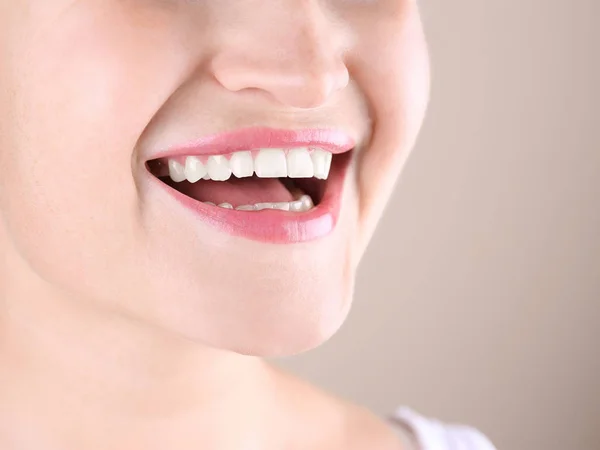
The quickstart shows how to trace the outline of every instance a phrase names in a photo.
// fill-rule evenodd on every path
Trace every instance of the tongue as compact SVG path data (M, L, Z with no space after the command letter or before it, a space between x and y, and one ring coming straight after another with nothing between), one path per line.
M275 202L290 202L296 200L288 189L276 178L259 178L254 176L250 178L232 178L226 182L203 180L193 184L186 182L177 185L177 189L183 193L197 200L204 202L211 202L218 205L222 203L230 203L235 207L243 205L250 205L258 203Z

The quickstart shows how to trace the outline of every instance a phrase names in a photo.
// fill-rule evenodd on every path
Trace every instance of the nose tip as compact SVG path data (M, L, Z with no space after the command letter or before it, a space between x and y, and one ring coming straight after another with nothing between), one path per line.
M218 82L226 89L233 92L240 92L246 90L259 90L268 94L277 101L285 106L305 109L318 107L326 103L334 93L343 89L348 85L350 79L348 69L341 59L324 61L325 58L306 60L297 59L293 61L289 59L274 58L270 59L256 57L234 57L230 55L222 55L213 61L213 73Z

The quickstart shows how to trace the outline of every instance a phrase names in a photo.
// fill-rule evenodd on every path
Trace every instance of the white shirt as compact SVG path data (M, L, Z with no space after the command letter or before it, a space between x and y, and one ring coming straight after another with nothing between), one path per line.
M403 407L396 410L392 417L394 422L398 425L398 429L406 444L410 450L426 450L497 450L489 439L479 431L471 427L453 424L445 424L439 421L426 418L420 415L408 408Z

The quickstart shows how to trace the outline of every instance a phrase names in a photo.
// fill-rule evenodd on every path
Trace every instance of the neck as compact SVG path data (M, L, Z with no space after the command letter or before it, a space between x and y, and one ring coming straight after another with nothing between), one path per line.
M89 425L101 430L110 429L115 431L108 438L119 439L115 434L124 433L123 438L139 424L152 424L148 435L160 436L159 428L164 426L165 435L187 433L190 442L192 429L203 429L203 446L212 441L223 449L239 445L232 433L227 436L219 435L222 424L256 432L266 414L272 387L270 370L260 359L208 348L114 312L100 310L85 302L57 292L31 273L14 271L2 279L0 321L0 400L13 406L4 410L16 412L9 418L0 417L0 421L7 423L18 422L13 429L34 424L39 429L48 429L47 441L55 441L54 430L62 430L65 435L73 435L71 430L85 430ZM95 444L78 447L101 448L102 437L90 433L88 437ZM145 431L141 428L134 435L143 436ZM136 444L130 443L128 448L137 448ZM259 408L264 408L265 414L260 414ZM0 435L0 447L5 448Z

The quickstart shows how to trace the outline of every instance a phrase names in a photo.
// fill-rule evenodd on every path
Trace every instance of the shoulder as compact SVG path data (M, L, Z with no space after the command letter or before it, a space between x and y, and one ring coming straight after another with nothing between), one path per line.
M278 371L279 380L283 385L287 405L293 405L294 413L294 421L298 426L294 441L303 443L302 447L322 450L409 450L402 443L399 432L395 429L391 422L379 417L366 408L355 404L293 376L289 373Z
M408 450L404 445L401 439L399 430L394 429L391 423L360 406L349 403L345 405L345 432L347 440L347 448L351 450Z
M293 439L296 443L303 442L302 448L309 448L317 450L411 450L418 448L425 450L459 448L467 448L475 450L495 450L495 447L488 437L475 428L459 424L446 423L425 417L407 408L400 408L387 419L377 416L367 409L324 391L289 374L279 372L281 392L285 392L285 410L293 411L289 420L294 424Z

